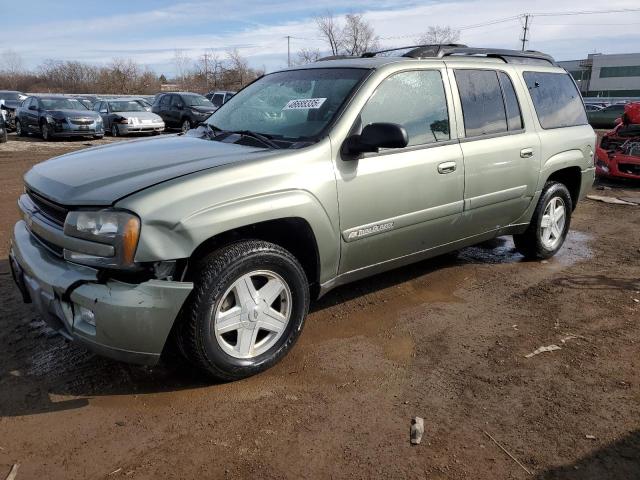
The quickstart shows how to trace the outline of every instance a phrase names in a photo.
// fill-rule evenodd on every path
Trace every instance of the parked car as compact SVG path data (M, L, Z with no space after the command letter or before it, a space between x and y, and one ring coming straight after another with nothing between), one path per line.
M202 95L191 93L178 92L162 94L156 98L152 107L152 112L160 116L163 120L168 128L179 128L184 132L195 127L207 119L215 109L212 103Z
M16 111L16 132L18 136L23 136L31 133L40 134L45 141L58 137L89 136L97 139L104 137L104 131L102 119L97 113L89 110L79 101L73 98L58 96L31 96L24 100L21 106Z
M596 112L601 110L605 107L599 105L593 104L585 104L585 108L587 112Z
M6 143L8 140L8 134L6 120L6 114L4 110L0 110L0 143Z
M102 118L105 131L110 132L112 136L116 136L127 135L131 133L146 133L157 134L163 131L165 127L163 120L157 115L147 111L141 100L135 99L124 98L110 100L100 101L94 106L94 110L99 113Z
M614 128L616 119L620 118L624 112L624 104L613 104L615 105L610 105L597 111L587 111L588 119L591 126L595 128Z
M237 92L233 91L213 91L208 93L205 97L210 100L216 109L220 107L225 103L231 99Z
M15 114L17 108L27 96L22 93L23 92L7 90L0 90L0 109L5 110L6 114L5 123L10 132L15 129Z
M376 56L324 61L267 74L238 93L199 127L183 134L89 149L37 164L25 176L25 192L18 201L24 219L15 225L9 257L13 275L23 295L56 330L102 354L125 361L154 365L171 341L197 367L215 377L233 381L270 368L292 348L303 329L310 301L345 283L504 235L513 235L516 249L528 258L545 259L557 254L566 238L574 209L593 184L596 134L589 125L581 97L571 77L548 56L537 52L481 49L458 46L429 46L406 49L403 56ZM183 94L166 96L184 103L184 111L190 104Z
M618 123L614 129L604 134L596 151L596 175L612 178L621 178L633 180L640 180L640 103L629 103L626 107L626 111L622 121Z

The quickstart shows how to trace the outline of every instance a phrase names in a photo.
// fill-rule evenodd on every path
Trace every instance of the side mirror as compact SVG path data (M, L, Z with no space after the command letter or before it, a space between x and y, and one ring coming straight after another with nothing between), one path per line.
M405 128L398 124L392 123L373 123L364 127L361 134L352 135L345 140L342 150L345 155L352 156L356 156L368 152L378 152L380 148L403 148L407 146L408 142L408 136Z
M38 109L36 105L31 105L27 108L30 110L34 110L33 111L39 110Z

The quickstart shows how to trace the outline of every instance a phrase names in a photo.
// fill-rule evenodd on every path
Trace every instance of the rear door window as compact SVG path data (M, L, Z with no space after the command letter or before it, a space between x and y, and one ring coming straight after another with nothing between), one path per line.
M582 98L569 74L563 73L533 72L524 72L524 78L538 118L542 128L547 129L559 128L587 124L587 118Z
M508 131L523 129L523 125L521 112L518 100L510 77L504 72L497 72L502 89L505 104L507 120Z
M472 137L507 132L507 120L503 95L496 71L488 70L455 70L455 77L461 99L466 137Z
M363 127L371 123L384 122L396 123L401 125L406 129L409 141L407 146L426 144L449 140L449 120L444 87L441 74L436 70L419 70L395 73L383 81L372 95L361 112L361 123Z
M160 103L160 105L165 107L169 106L171 98L171 95L165 95L161 98Z

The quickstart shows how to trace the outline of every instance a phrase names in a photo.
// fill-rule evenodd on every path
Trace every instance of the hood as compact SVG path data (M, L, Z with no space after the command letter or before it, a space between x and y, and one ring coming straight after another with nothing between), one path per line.
M203 113L211 113L215 111L216 109L217 108L212 105L210 106L188 106L187 108Z
M17 100L7 100L1 99L0 101L0 105L4 107L7 110L15 110L21 103L21 101Z
M90 118L95 119L99 116L96 112L88 110L46 110L47 114L59 118L65 117L72 118Z
M65 205L110 205L123 197L156 184L181 176L242 160L260 158L272 155L272 150L202 139L189 136L167 136L159 138L117 143L76 152L57 157L34 166L25 176L27 186L53 201Z
M128 112L125 111L121 112L112 112L116 115L126 118L136 118L140 120L151 120L155 122L161 122L162 118L157 114L146 111L140 112L142 111L134 111Z

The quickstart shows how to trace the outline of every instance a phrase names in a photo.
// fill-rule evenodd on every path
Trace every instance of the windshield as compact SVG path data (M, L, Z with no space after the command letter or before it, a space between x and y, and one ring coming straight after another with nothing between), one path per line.
M212 104L206 97L198 95L182 95L183 98L187 106L204 106L211 107Z
M146 111L144 107L139 102L135 100L129 101L117 101L109 102L109 107L111 111L116 112L141 112Z
M11 101L18 100L19 96L18 92L0 92L0 99L9 100L13 100Z
M41 98L40 100L45 110L88 110L82 103L75 99L65 98Z
M225 103L207 120L208 124L222 130L231 131L249 130L273 137L296 141L315 138L329 125L347 98L368 71L364 69L338 68L324 68L280 72L264 76L235 95Z

